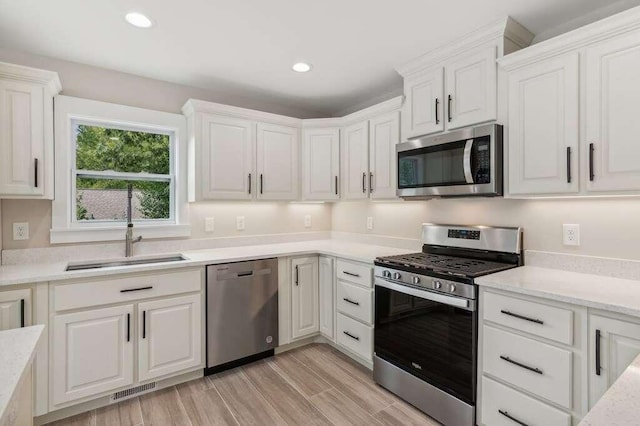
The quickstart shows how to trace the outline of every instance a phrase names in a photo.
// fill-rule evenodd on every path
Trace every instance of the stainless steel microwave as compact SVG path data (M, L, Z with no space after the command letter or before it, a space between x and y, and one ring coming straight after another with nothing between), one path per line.
M491 124L456 131L445 134L414 139L397 145L397 196L405 198L463 197L468 196L503 196L503 129L501 125Z

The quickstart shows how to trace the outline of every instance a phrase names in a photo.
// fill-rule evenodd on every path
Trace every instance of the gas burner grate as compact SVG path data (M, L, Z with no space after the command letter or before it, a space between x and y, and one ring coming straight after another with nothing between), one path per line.
M437 272L472 278L511 268L515 265L504 263L442 255L427 253L411 253L411 254L391 256L378 258L377 260L390 266L400 266L422 270L431 270Z

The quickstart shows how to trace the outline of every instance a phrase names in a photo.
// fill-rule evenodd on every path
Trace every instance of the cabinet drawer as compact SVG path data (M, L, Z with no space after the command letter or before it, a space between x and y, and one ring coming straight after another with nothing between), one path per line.
M202 287L202 269L174 272L136 275L104 280L58 285L54 286L54 311L59 311L131 301L196 291L200 291Z
M345 261L338 259L336 273L338 279L344 280L371 288L373 285L373 268L369 265Z
M488 378L482 377L482 424L490 426L512 426L518 422L532 426L570 426L572 417L566 413Z
M484 296L483 309L483 319L490 321L532 334L569 345L573 345L573 312L569 310L487 292Z
M556 403L569 409L571 408L572 385L572 352L507 332L490 327L483 326L483 371L505 381Z
M342 345L356 354L367 360L372 360L373 344L372 346L373 336L373 328L339 313L337 315L337 340L338 344Z
M372 308L372 299L373 291L341 281L338 281L337 290L337 305L338 311L353 317L369 324L372 324L373 315Z

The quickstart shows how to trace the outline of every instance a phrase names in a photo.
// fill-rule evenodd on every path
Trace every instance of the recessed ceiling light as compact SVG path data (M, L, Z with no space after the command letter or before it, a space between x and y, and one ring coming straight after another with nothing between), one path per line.
M153 22L146 16L140 13L136 12L130 12L125 15L125 20L130 24L136 27L141 28L149 28L153 26Z
M293 70L300 73L304 73L310 71L311 69L311 65L307 63L301 62L297 62L299 63L295 63L292 67Z

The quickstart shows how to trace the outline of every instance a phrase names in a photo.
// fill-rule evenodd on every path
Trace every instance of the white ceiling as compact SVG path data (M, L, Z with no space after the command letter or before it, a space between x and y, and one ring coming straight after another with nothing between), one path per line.
M609 0L242 0L0 0L0 46L182 84L209 89L225 88L245 95L248 91L256 96L305 110L334 115L391 92L398 92L402 81L393 69L449 40L508 15L514 18L537 35L610 4ZM124 13L134 10L144 12L156 22L155 27L149 30L136 29L124 22ZM314 64L312 72L300 75L291 71L291 65L300 59Z

